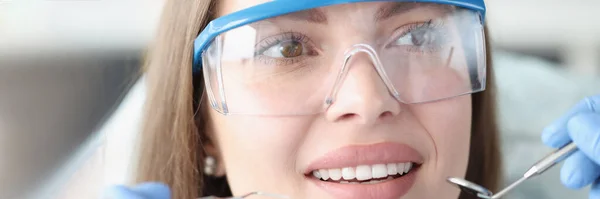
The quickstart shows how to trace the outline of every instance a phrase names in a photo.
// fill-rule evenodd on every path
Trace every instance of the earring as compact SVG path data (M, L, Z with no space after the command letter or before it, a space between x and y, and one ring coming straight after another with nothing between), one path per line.
M216 160L211 156L207 156L204 161L205 161L204 168L204 173L207 175L214 175L216 168Z

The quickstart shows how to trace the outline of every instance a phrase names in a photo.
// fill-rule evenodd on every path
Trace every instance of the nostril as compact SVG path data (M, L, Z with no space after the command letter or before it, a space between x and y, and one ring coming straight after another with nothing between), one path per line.
M358 114L352 113L348 113L342 115L337 118L337 121L346 121L360 119L366 119L370 117L365 115L366 118L361 118L362 116ZM394 115L393 113L389 111L384 111L386 112L381 113L378 118L372 117L370 118L377 120L388 120L394 117Z
M338 120L347 120L358 117L358 115L357 114L349 113L347 114L345 114L339 117Z
M389 111L387 111L383 112L380 116L380 118L384 119L393 117L394 114L393 113Z

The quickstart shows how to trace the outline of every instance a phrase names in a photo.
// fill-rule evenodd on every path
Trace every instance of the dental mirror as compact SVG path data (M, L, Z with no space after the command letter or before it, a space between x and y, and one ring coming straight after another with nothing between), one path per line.
M535 176L540 175L560 162L577 150L577 146L571 142L549 154L536 163L527 170L523 176L499 192L495 195L487 189L479 185L460 178L448 178L447 180L449 183L457 185L460 189L464 191L475 195L480 198L493 199L499 198L501 197L525 181Z
M473 195L474 195L480 198L487 199L491 199L493 194L490 190L479 185L471 182L464 179L458 178L448 178L447 180L449 183L457 185L461 190Z

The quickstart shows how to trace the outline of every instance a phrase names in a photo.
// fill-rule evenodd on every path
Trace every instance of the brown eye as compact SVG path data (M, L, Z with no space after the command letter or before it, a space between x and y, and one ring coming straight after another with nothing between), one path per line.
M303 47L302 43L295 41L289 41L285 42L282 42L280 47L279 50L282 56L286 58L290 58L299 56L303 54Z

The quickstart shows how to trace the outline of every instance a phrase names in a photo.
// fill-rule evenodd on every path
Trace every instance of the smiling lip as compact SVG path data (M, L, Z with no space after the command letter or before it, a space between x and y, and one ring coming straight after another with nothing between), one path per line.
M412 162L420 165L423 161L422 156L414 149L404 144L392 143L381 143L377 144L364 146L352 146L346 147L330 152L313 162L306 168L305 173L309 176L313 170L334 168L355 167L359 165L367 165L393 163ZM421 168L416 168L407 174L396 179L374 184L343 184L336 182L326 182L310 177L306 177L312 182L329 193L337 198L362 199L371 198L376 199L399 198L407 193L414 183L417 171Z
M379 143L379 144L360 146L351 146L338 149L326 154L309 165L304 172L306 174L310 174L312 171L320 169L340 168L347 167L354 167L360 165L367 165L393 163L411 162L419 164L423 163L423 159L416 150L404 144L392 143Z

